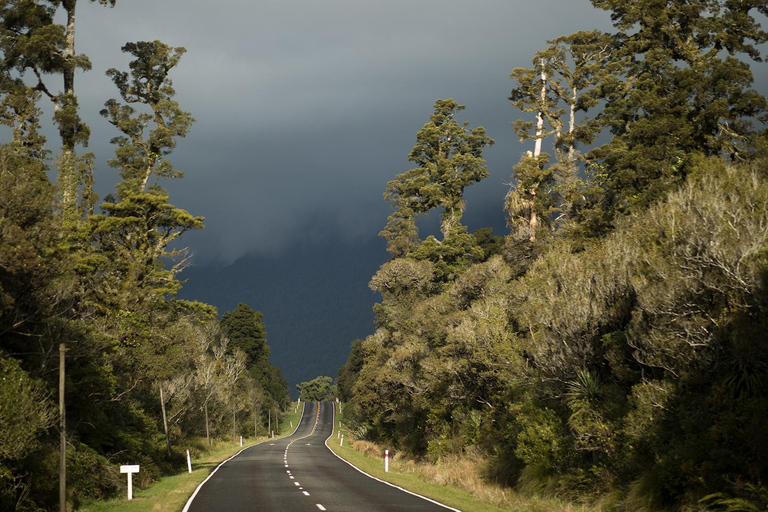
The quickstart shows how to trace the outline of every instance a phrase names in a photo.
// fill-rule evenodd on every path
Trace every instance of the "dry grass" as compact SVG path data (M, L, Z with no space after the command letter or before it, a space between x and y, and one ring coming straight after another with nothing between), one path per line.
M410 459L406 459L397 454L391 459L391 468L406 473L416 474L423 480L430 483L458 488L470 494L480 502L502 509L516 511L542 511L583 512L594 509L575 504L566 503L551 497L535 497L523 496L511 489L502 487L485 481L482 477L482 469L487 466L487 460L479 454L471 453L461 457L457 456L444 457L438 463L420 462ZM373 442L357 440L352 440L353 449L369 458L381 459L384 449Z
M352 443L353 448L367 457L374 458L380 458L384 452L384 450L376 444L372 442L359 440L354 440Z

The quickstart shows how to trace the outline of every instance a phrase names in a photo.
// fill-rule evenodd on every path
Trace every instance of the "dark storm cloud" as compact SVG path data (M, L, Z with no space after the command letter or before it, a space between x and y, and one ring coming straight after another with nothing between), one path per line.
M436 98L452 97L468 106L460 119L484 126L497 142L486 154L492 176L468 192L468 219L475 212L495 212L499 217L512 166L523 150L508 125L517 115L506 102L511 84L508 77L513 66L529 66L532 55L552 38L584 29L608 29L607 16L585 0L478 0L474 2L442 0L327 0L267 1L119 0L113 10L84 2L78 9L78 51L90 56L94 71L79 75L77 84L84 115L93 129L92 148L99 156L99 190L103 195L113 186L115 172L104 163L111 152L108 142L115 132L96 114L105 100L117 94L103 72L110 67L125 69L129 59L118 50L127 41L158 39L189 50L172 76L181 106L192 113L198 121L171 158L187 175L181 182L166 183L174 203L206 218L207 230L187 236L187 243L201 257L229 261L248 251L275 252L292 238L305 236L306 217L317 216L351 236L373 236L381 228L388 210L381 197L387 180L408 169L407 155Z

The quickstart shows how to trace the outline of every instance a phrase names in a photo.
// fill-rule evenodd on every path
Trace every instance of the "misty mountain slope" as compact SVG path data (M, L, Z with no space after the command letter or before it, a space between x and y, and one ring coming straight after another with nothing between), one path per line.
M246 255L230 265L207 264L186 269L182 277L187 280L178 298L207 302L217 307L220 314L234 309L240 301L263 313L271 352L270 361L280 368L289 385L290 393L295 394L295 384L324 374L336 378L338 368L346 361L352 340L371 334L374 328L372 306L380 298L366 286L371 277L386 258L385 244L377 239L359 244L330 239L294 245L275 256Z

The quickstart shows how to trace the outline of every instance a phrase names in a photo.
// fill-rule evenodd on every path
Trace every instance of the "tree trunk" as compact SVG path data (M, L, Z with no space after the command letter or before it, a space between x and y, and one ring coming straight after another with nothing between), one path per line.
M547 78L544 59L541 59L540 63L541 67L541 79L540 108L541 108L537 114L536 141L535 142L534 157L538 157L540 155L542 146L542 139L544 124L544 118L543 111L546 106L546 88Z
M159 385L160 393L160 398L164 429L166 440L167 451L169 456L171 455L171 448L167 418L166 410L166 406L164 398L164 394L162 384Z
M544 131L544 116L543 111L546 107L546 92L547 76L545 68L545 59L540 59L541 71L540 111L537 114L536 140L533 157L536 158L541 154L543 131ZM538 224L538 218L535 209L535 203L534 199L536 194L536 190L532 188L531 192L529 224L529 242L535 242L536 238L536 231Z
M232 425L233 441L237 443L236 428L236 405L233 399L233 420Z
M73 134L69 133L73 129L69 127L65 130L60 130L62 142L62 153L58 163L58 185L61 192L62 204L62 214L64 219L73 222L77 220L77 198L78 180L76 175L77 169L75 158L75 144ZM66 12L66 27L64 57L66 62L63 71L64 88L63 92L64 96L74 95L74 87L75 67L74 63L75 51L75 22L76 0L64 0L63 5ZM58 111L60 100L57 98L55 107Z

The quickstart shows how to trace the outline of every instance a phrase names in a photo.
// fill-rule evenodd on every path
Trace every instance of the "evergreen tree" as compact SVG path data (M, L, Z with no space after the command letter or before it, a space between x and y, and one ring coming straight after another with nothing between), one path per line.
M635 207L644 207L679 185L685 178L696 155L718 155L738 161L749 159L759 135L751 122L766 119L766 100L752 88L753 76L748 63L738 58L743 55L760 62L759 46L768 39L752 11L766 15L768 8L763 0L733 2L729 0L655 0L651 2L607 0L592 0L596 7L610 11L615 25L620 31L616 36L616 56L625 67L614 75L603 91L605 106L600 120L612 133L611 142L593 150L588 158L602 166L600 183L606 190L605 207L621 212Z
M58 187L61 195L63 216L69 227L82 219L82 211L77 208L79 188L83 183L82 173L91 171L88 155L79 158L76 154L76 145L87 146L90 131L79 115L74 76L77 70L89 70L92 66L87 56L76 54L75 45L76 12L77 0L5 0L0 3L0 51L3 55L1 73L4 78L9 77L11 69L22 75L31 71L37 83L33 86L52 101L55 107L54 118L62 144L58 162ZM62 75L63 90L57 93L46 81L45 75ZM54 22L59 7L64 9L65 24L61 25ZM116 0L98 0L100 4L114 6Z
M231 349L238 348L246 355L245 363L248 368L261 364L268 359L269 351L267 342L265 325L262 320L263 314L252 309L244 303L239 303L233 311L224 313L221 319L221 323L230 341Z
M488 173L482 153L485 146L493 145L494 141L485 135L485 130L481 127L468 130L468 122L461 125L454 119L455 114L466 108L451 99L436 101L430 119L417 134L417 143L407 159L418 166L398 176L387 184L385 199L391 201L395 210L382 233L389 243L389 250L394 256L403 255L404 250L414 248L415 226L413 217L441 207L441 229L443 240L462 231L461 219L465 205L463 198L464 188L487 177Z
M117 146L115 158L109 164L119 168L122 180L117 186L117 198L110 196L101 206L103 213L92 218L91 231L105 265L103 282L119 285L105 290L107 300L119 299L120 307L130 309L147 300L162 300L166 294L174 294L180 285L176 277L186 264L185 250L170 247L186 230L203 228L202 219L168 203L169 196L166 190L150 181L154 178L181 177L183 172L175 169L167 158L176 145L176 138L185 136L193 120L189 113L181 110L173 98L175 92L168 74L178 63L185 50L154 42L127 43L122 50L136 57L130 64L130 73L111 69L106 72L113 79L126 105L113 99L106 102L106 108L100 112L123 134L111 140ZM143 105L148 111L137 111L132 104ZM166 269L164 260L175 262L171 269ZM146 133L148 125L153 127Z
M233 311L224 313L221 319L221 325L230 341L231 349L241 350L245 356L245 368L256 385L270 398L272 403L283 409L286 405L287 391L287 384L278 368L274 367L269 360L270 349L267 343L266 332L262 313L255 311L245 304L240 303Z

